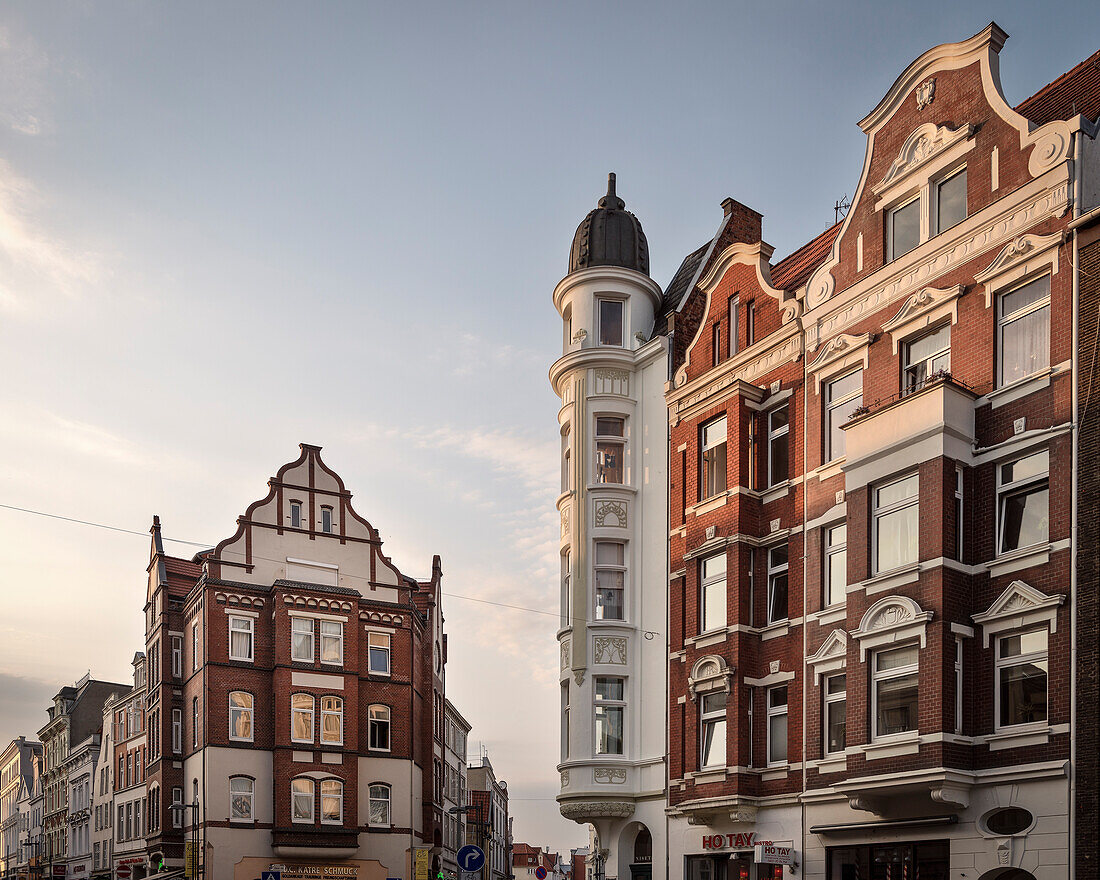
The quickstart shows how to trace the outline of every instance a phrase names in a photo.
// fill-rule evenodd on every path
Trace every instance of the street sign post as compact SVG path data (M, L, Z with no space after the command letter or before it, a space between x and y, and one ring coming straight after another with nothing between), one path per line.
M485 862L485 853L480 847L473 845L465 845L457 852L457 861L461 870L468 872L476 872L480 870Z

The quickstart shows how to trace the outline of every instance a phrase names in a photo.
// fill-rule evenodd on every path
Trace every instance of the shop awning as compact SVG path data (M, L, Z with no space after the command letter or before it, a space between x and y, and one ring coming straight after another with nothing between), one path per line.
M956 824L959 816L953 815L906 819L845 823L819 825L811 826L810 832L816 834L824 834L899 828L919 826Z

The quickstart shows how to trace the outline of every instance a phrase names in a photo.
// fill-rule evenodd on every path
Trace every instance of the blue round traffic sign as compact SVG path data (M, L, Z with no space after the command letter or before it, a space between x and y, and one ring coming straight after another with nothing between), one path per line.
M545 880L547 873L545 867L541 866L536 868L535 877L539 880Z
M472 872L480 870L485 862L485 856L484 852L480 847L473 845L465 845L457 852L457 862L462 871Z

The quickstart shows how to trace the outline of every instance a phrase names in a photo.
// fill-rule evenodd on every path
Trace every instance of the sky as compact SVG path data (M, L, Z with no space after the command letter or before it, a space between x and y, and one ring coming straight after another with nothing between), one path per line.
M403 572L425 578L441 554L450 649L448 694L472 725L471 756L483 745L510 790L516 840L562 850L586 844L586 831L557 813L557 403L546 377L562 339L550 293L565 272L573 231L604 191L609 170L648 234L654 278L666 285L683 256L714 235L726 195L764 213L764 236L781 258L833 223L835 201L854 192L865 141L857 126L910 61L935 44L966 39L995 19L1010 35L1000 60L1005 97L1014 105L1099 48L1100 4L1060 3L1056 17L1034 3L702 3L60 2L8 2L0 6L0 711L0 740L37 733L56 689L84 675L125 682L141 639L148 538L7 509L24 508L144 533L159 513L166 538L212 544L233 532L236 519L303 442L320 445Z

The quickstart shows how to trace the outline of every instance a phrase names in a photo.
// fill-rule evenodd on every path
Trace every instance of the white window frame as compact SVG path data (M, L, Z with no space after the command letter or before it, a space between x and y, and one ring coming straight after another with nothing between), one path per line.
M183 735L182 709L172 708L171 726L172 746L173 754L181 754Z
M964 202L964 212L962 217L951 226L943 227L941 220L941 189L943 185L960 175L967 175L967 167L965 163L955 166L931 182L930 189L932 196L932 213L931 224L933 231L932 236L938 235L951 229L965 221L969 215L968 179L964 184L963 188Z
M595 541L593 548L593 567L594 571L593 586L593 611L595 620L602 620L625 621L628 617L626 604L627 584L627 544L622 541ZM599 574L602 571L623 573L623 584L621 588L616 588L621 595L620 599L621 617L608 617L601 614L601 610L604 606L599 605ZM618 546L622 552L622 563L616 563L600 562L599 557L599 549L600 545Z
M727 582L728 560L724 551L704 558L699 561L700 592L699 608L700 612L699 633L723 630L726 628L728 615L727 608ZM711 621L707 613L708 595L713 590L719 594L721 611L720 620ZM707 574L710 562L716 565L713 573ZM721 571L716 567L721 563Z
M768 625L779 623L789 620L790 602L789 561L789 545L783 543L767 547L767 599L766 620ZM779 577L787 575L787 594L786 609L782 617L773 617L773 585ZM773 563L773 554L781 548L786 549L788 554L787 561L779 564Z
M909 198L900 200L887 211L887 243L886 251L887 255L886 262L890 263L911 252L920 246L926 240L922 234L921 201L921 195L919 192ZM909 207L916 202L918 241L908 250L900 254L894 252L894 217L901 211Z
M847 576L846 572L847 526L846 521L841 521L823 528L823 537L824 561L823 567L824 593L824 607L835 607L846 603ZM834 584L832 575L833 569L832 560L838 556L843 556L845 561L843 568L845 574L843 584ZM844 529L844 539L833 544L833 533ZM834 595L837 591L840 594L838 598Z
M368 824L372 827L392 827L392 789L390 785L376 782L368 785ZM373 807L375 803L384 803L386 812L385 820L380 822L375 821Z
M1049 477L1050 465L1049 449L1043 448L1030 450L1026 454L1014 459L998 463L996 470L997 498L996 555L1021 551L1049 543L1050 483ZM1005 511L1006 503L1010 497L1041 490L1043 486L1047 490L1047 535L1038 541L1006 550L1004 544L1006 520ZM1046 457L1046 469L1040 473L1006 482L1003 475L1005 467L1016 465L1030 458L1041 456Z
M315 743L315 720L316 700L312 694L301 692L295 692L290 695L290 727L291 741L297 743ZM308 715L310 730L309 738L300 738L295 735L295 718L296 714ZM295 697L305 697L310 701L308 709L304 706L295 706Z
M956 480L954 497L956 521L956 551L955 555L956 561L963 562L965 557L965 497L964 472L961 465L956 465Z
M344 782L337 778L327 778L320 781L320 804L321 808L320 817L322 824L343 825L344 789ZM325 818L325 798L332 800L333 796L337 798L339 805L339 815L335 818ZM332 794L331 786L336 786L339 794ZM331 789L326 795L326 787Z
M230 741L250 742L254 741L255 719L254 711L255 699L252 693L245 691L233 691L228 694L229 706L229 737ZM248 722L249 736L245 737L236 736L234 732L236 727L234 722L237 716L242 714L247 714ZM234 705L233 699L235 695L248 697L250 704L246 707Z
M955 682L955 733L961 736L963 725L963 641L961 637L956 637L955 644L954 676Z
M919 511L920 483L918 471L911 471L871 486L871 533L872 555L872 576L887 572L879 567L879 522L886 517L912 507L916 507L918 525L920 517ZM916 477L916 491L913 495L879 507L878 494L883 489ZM916 550L916 557L888 570L897 570L918 562L920 557L919 528Z
M171 636L171 654L172 674L173 678L177 679L182 677L183 660L182 656L183 648L183 640L181 636Z
M344 741L344 723L344 699L334 695L325 695L320 698L320 713L321 717L320 734L320 741L322 745L342 745ZM334 716L337 720L338 739L330 739L326 734L326 719L333 718Z
M596 415L594 425L594 453L593 474L598 485L618 486L627 484L627 473L625 456L626 446L627 420L625 416L613 413L604 415ZM601 451L600 446L617 448L617 453L620 459L619 469L622 479L618 481L603 479L610 472L604 470L602 457L607 451ZM619 434L600 433L600 422L618 421L622 429Z
M314 622L312 618L293 616L291 618L291 662L310 663L315 663L315 651ZM299 636L305 636L308 626L309 646L308 657L298 654L297 643Z
M593 714L594 754L602 756L607 755L617 755L622 756L626 754L626 739L627 735L626 718L626 679L621 676L596 676L593 685L593 701L594 705ZM618 712L620 721L622 751L618 752L602 751L600 741L597 722L597 709L609 710ZM619 699L603 698L598 696L600 681L618 682L623 696Z
M625 342L627 326L627 305L624 300L611 297L597 297L595 302L597 326L597 341L600 346L615 347L621 348L625 347ZM619 318L620 332L618 342L604 341L604 324L603 306L605 304L617 304L619 308Z
M838 451L832 448L831 426L834 410L842 410L858 398L857 408L862 405L863 392L862 367L842 373L822 383L824 387L823 399L824 409L823 431L824 437L824 461L828 463L844 457L846 453L846 448ZM857 373L861 375L858 391L852 391L834 401L831 396L833 387Z
M951 372L951 346L952 324L947 322L900 342L899 346L901 357L902 383L901 394L906 395L921 389L939 371ZM946 346L917 361L913 361L911 357L912 346L944 330L948 331ZM915 381L917 367L923 367L925 375L920 381ZM935 368L935 363L946 356L946 364Z
M994 638L994 718L996 731L1011 731L1048 725L1050 716L1050 671L1049 667L1050 635L1048 629L1044 626L999 632ZM1046 718L1038 721L1003 724L1001 714L1001 677L1005 670L1033 662L1040 662L1046 665ZM1042 633L1044 640L1044 649L1006 658L1002 656L1002 643L1005 639L1029 635L1035 633Z
M562 761L568 759L569 755L570 723L570 692L569 679L567 678L560 683L561 705L561 738L560 736L561 747L560 752Z
M739 295L734 295L728 299L727 304L728 330L729 337L727 350L730 358L734 356L738 353L739 337Z
M830 728L831 724L830 709L838 703L844 703L846 716L846 672L843 671L831 674L822 677L822 690L824 706L823 717L823 754L827 756L845 754L845 748L835 749L830 749ZM835 692L830 691L831 683L840 678L845 679L845 689Z
M872 651L871 670L871 719L872 741L888 741L899 738L906 738L918 735L920 702L919 687L919 658L920 646L916 643L908 643L879 649ZM918 678L917 719L916 726L908 730L885 734L878 732L878 687L879 683L915 674ZM916 649L917 662L885 671L879 671L878 665L880 657L892 651Z
M728 416L722 415L701 426L700 431L700 475L699 496L701 502L717 496L728 490ZM722 449L721 464L716 463L717 453L711 451Z
M789 443L790 429L790 410L787 403L767 411L767 478L766 485L770 488L789 481L790 477L790 447ZM773 459L775 442L783 440L787 447L787 473L777 479L773 471ZM781 412L785 412L787 416L787 421L779 427L773 427L773 417Z
M193 696L192 705L192 740L193 742L192 747L197 749L199 739L198 735L199 727L199 719L198 698Z
M392 667L392 633L368 631L368 670L370 674L390 676ZM376 667L374 663L374 651L384 651L386 660L384 669Z
M250 822L255 820L254 806L255 790L255 780L246 776L235 775L229 777L230 822ZM236 815L235 801L239 798L247 798L248 812L246 816ZM247 783L247 789L234 791L234 782Z
M229 615L229 638L228 651L229 659L246 662L254 662L255 628L255 621L253 617L237 615ZM234 652L234 641L233 637L235 633L242 633L246 635L248 648L246 654L239 654Z
M290 500L290 524L292 528L302 528L304 520L303 511L303 505L301 501L295 500Z
M312 778L304 777L297 777L291 780L291 819L294 824L314 824L316 811L316 784ZM308 796L310 810L308 818L297 816L296 804ZM303 783L303 787L308 786L308 792L296 790L296 783Z
M390 707L384 704L371 704L368 708L368 750L378 752L390 752L392 748L392 713ZM386 742L385 747L372 745L372 730L376 724L380 726L384 725ZM374 717L377 709L377 717Z
M197 671L199 667L199 648L198 621L192 622L192 672Z
M789 761L789 687L785 684L766 688L765 692L766 712L766 737L767 765L770 767L787 765ZM787 740L784 744L784 754L782 758L773 758L772 749L772 725L779 716L787 719ZM787 698L782 706L772 706L772 694L782 690Z
M573 608L572 589L571 566L572 562L571 549L567 548L561 555L562 579L561 618L560 624L562 629L568 628L573 625Z
M1050 365L1051 298L1050 293L1053 275L1050 271L1045 271L996 292L997 335L995 343L997 352L996 369L996 387L1000 389L1025 381L1032 376L1038 375L1049 369ZM1047 331L1048 341L1047 364L1035 370L1008 381L1004 379L1005 356L1004 328L1012 323L1044 308L1047 309ZM1045 278L1047 283L1047 294L1028 305L1020 308L1008 315L1003 313L1003 304L1006 297Z
M333 534L334 524L334 510L332 506L326 505L321 505L321 526L320 531L325 534Z
M321 620L319 628L320 652L320 663L328 665L342 666L344 662L344 624L340 621L333 621ZM325 660L325 652L326 642L336 641L337 647L337 660ZM330 631L335 627L335 632ZM326 629L331 630L326 633Z
M726 751L728 747L728 730L727 719L728 695L725 689L699 693L699 770L726 766ZM720 730L722 734L720 754L722 759L716 763L706 763L706 757L708 738L708 730L713 729L710 742L716 741ZM707 704L708 698L720 697L722 701L720 708L707 710Z

